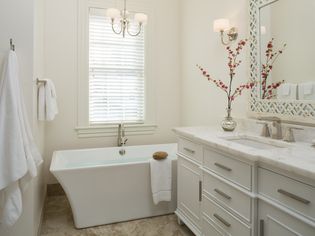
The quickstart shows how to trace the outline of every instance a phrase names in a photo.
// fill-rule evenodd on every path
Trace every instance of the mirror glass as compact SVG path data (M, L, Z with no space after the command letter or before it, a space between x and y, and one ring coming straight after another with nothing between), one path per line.
M315 4L315 0L277 0L265 6L261 7L259 12L260 22L260 69L261 73L260 78L260 95L262 99L266 99L315 101Z

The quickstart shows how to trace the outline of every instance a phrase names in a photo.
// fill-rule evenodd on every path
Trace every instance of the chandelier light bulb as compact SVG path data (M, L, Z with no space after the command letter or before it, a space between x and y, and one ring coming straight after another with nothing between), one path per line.
M144 25L146 24L148 20L148 16L146 14L140 13L136 13L134 17L135 21Z
M120 18L121 17L120 10L113 8L109 8L108 10L107 8L106 15L106 16L110 17L112 19Z

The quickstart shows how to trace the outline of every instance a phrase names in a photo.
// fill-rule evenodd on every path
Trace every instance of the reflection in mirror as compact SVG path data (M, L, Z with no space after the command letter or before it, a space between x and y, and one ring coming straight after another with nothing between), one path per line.
M314 58L315 52L315 47L314 43L315 35L315 0L277 0L269 4L260 8L260 50L261 80L260 93L262 99L297 100L311 100L315 101L315 62ZM269 44L269 52L275 55L272 59L276 59L272 65L270 72L265 68L267 63L272 63L266 52ZM274 51L270 52L270 42ZM306 27L308 25L311 27Z

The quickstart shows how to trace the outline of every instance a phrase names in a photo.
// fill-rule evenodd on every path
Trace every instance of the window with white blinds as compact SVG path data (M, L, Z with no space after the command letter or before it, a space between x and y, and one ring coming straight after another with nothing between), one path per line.
M145 63L144 59L145 53L145 39L143 31L139 36L133 37L126 34L125 38L116 34L112 31L110 18L105 16L105 9L97 9L91 8L89 18L89 120L90 124L100 124L124 122L129 123L144 123L144 75Z

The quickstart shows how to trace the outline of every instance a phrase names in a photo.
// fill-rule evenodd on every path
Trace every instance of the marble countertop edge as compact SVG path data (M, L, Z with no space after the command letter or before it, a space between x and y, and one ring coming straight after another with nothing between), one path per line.
M233 136L240 134L244 134L244 132L233 132L233 133L221 131L220 129L211 127L180 127L172 129L176 134L180 136L204 145L217 151L223 154L235 156L240 160L251 162L258 165L263 164L269 165L278 169L283 170L296 175L307 178L314 181L315 179L315 149L309 147L304 144L289 144L290 146L282 150L274 149L276 150L262 150L250 147L224 140L224 137Z

